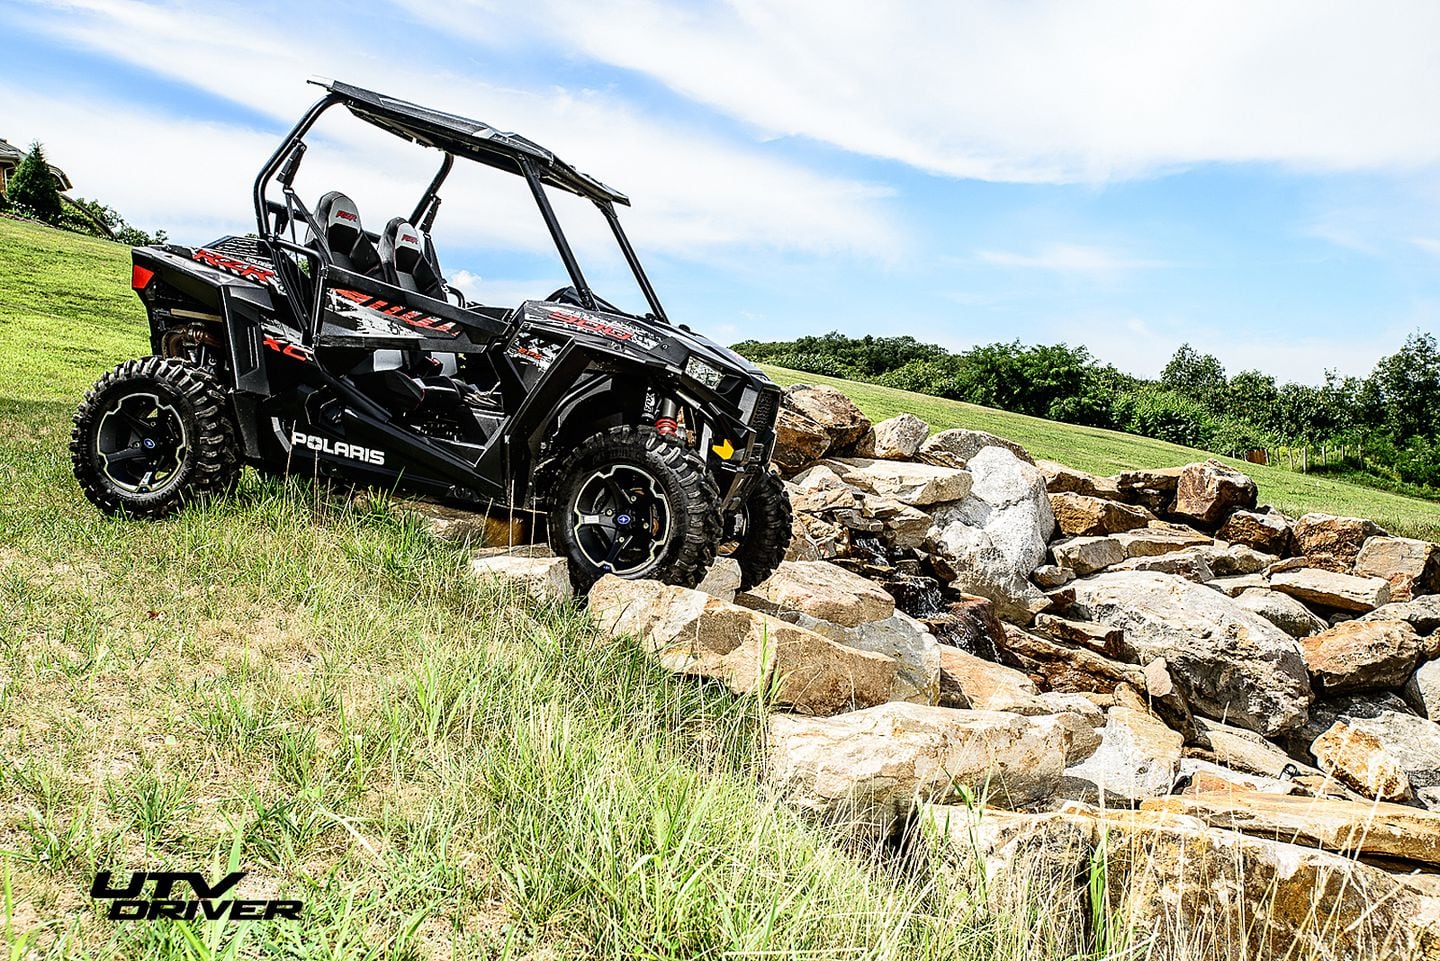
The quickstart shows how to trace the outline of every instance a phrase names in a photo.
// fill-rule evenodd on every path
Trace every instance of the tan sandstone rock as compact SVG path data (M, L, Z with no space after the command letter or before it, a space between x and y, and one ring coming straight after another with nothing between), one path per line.
M1354 570L1355 575L1384 578L1390 583L1392 600L1407 601L1420 594L1433 594L1440 590L1440 544L1409 538L1385 536L1373 536L1365 541L1355 561Z
M871 426L870 421L853 401L838 389L824 385L795 385L786 389L782 402L782 408L797 411L824 429L831 439L830 451L844 453L864 436Z
M1338 721L1312 744L1311 750L1322 770L1334 776L1364 796L1384 801L1405 801L1414 795L1403 763L1386 751L1383 739L1375 733L1354 727L1342 720Z
M938 432L927 439L920 446L917 456L920 461L939 466L962 468L984 447L997 447L1007 450L1024 463L1034 464L1034 460L1022 445L983 431L961 428L953 428Z
M927 464L862 458L835 458L823 462L847 483L870 493L891 498L911 506L923 506L959 500L970 493L973 477L966 471Z
M762 583L751 589L750 593L782 610L796 611L823 620L849 627L890 617L895 611L894 599L875 582L830 563L822 561L785 561Z
M813 813L869 827L887 829L925 800L956 801L965 790L1007 804L1022 804L1048 797L1059 783L1071 736L1067 727L1053 717L1025 717L1010 713L962 710L893 703L828 718L811 718L782 714L771 715L769 726L768 777L773 788L795 806Z
M1405 621L1347 621L1303 639L1301 643L1307 667L1320 691L1335 693L1401 686L1421 660L1424 645L1415 630Z
M1295 524L1293 532L1295 554L1307 556L1311 566L1340 573L1350 573L1365 541L1371 537L1386 535L1385 531L1372 521L1362 518L1346 517L1317 513L1309 513L1302 516Z
M1285 593L1307 603L1333 609L1358 613L1368 612L1388 602L1390 598L1389 582L1379 578L1359 577L1311 567L1273 573L1270 579L1272 589Z
M526 556L522 554L498 553L473 558L470 565L472 573L482 579L496 580L515 585L535 600L543 602L563 600L573 596L568 563L565 558L550 556Z
M598 626L612 636L630 635L639 639L645 651L665 668L680 673L717 679L739 694L750 694L772 685L777 701L804 712L823 715L886 702L895 687L898 664L892 658L847 647L811 631L696 591L649 581L633 581L606 574L590 589L590 608Z
M1216 527L1235 511L1255 508L1257 497L1257 486L1249 476L1212 459L1201 463L1186 465L1178 478L1172 512L1201 526L1211 529Z
M1049 498L1060 532L1070 536L1096 536L1116 533L1145 527L1155 516L1143 508L1072 492L1049 493Z
M1279 557L1285 556L1290 549L1292 540L1292 522L1277 510L1261 511L1241 510L1231 514L1218 531L1218 536L1226 541L1242 544L1261 552Z

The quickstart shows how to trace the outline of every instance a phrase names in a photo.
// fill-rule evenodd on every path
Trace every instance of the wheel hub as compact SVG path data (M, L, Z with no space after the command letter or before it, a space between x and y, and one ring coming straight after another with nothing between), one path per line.
M137 392L118 397L96 424L95 453L101 471L117 488L133 494L152 494L164 491L178 480L181 466L188 451L188 439L183 422L176 408L153 393Z
M620 463L595 469L579 486L572 507L572 529L576 543L584 557L598 569L626 577L640 576L658 564L670 536L672 515L670 503L657 479L647 471L635 465Z

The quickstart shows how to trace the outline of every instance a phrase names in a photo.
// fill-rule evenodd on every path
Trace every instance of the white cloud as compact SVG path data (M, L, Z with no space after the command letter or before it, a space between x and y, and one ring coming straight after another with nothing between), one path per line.
M653 118L612 93L583 90L521 91L441 70L413 57L398 58L348 31L344 19L296 10L283 36L266 19L206 13L186 5L129 3L118 0L54 1L31 9L27 25L61 39L158 72L287 124L320 94L302 80L320 73L519 130L633 196L636 208L624 215L639 248L693 257L737 245L814 253L841 253L893 258L904 241L887 208L888 187L817 173L771 155L763 149L723 140L702 130ZM544 235L530 228L538 219L523 189L491 195L448 193L443 219L446 228L459 223L465 239L497 246L543 247ZM371 209L407 212L415 194L399 195L405 167L396 148L378 148L378 163L360 150L364 139L331 126L342 155L332 171L349 183L371 187L384 202ZM151 175L190 198L207 175L204 165L165 163L159 150L152 152ZM101 165L81 160L88 174L79 189L104 197L133 194ZM124 132L121 144L189 137L183 130L196 125L151 117L159 124ZM120 115L138 112L120 102L71 107L56 100L67 114ZM604 229L602 220L578 227L580 239L599 240ZM36 135L54 141L53 123L25 123ZM277 137L264 152L245 151L251 178ZM307 155L302 177L324 166L318 150ZM93 155L96 143L115 143L94 136L82 150Z
M1440 259L1440 238L1424 237L1416 237L1411 239L1412 244L1425 252L1434 256Z
M1415 167L1440 161L1440 126L1433 121L1440 74L1433 38L1440 34L1440 5L1419 0L1379 5L1327 0L1218 0L1202 3L1090 0L876 3L859 0L715 0L681 7L663 0L535 0L518 11L475 0L404 0L412 12L480 41L514 34L513 18L529 16L529 28L566 51L651 76L682 95L723 111L771 136L801 136L946 175L1020 182L1104 181L1206 162L1273 162L1327 170Z
M1067 274L1091 274L1110 275L1130 270L1166 266L1164 261L1137 259L1102 247L1062 243L1042 245L1033 255L1007 251L978 250L976 257L983 263L1000 267L1044 270Z

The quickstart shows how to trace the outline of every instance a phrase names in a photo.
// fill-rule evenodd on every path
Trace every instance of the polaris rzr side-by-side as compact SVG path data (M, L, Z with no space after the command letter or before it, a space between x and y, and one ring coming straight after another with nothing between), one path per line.
M781 391L751 363L668 318L615 212L628 199L522 136L343 83L313 80L326 90L265 164L253 186L258 235L225 237L199 249L166 244L133 249L132 286L148 309L152 356L124 363L99 378L76 413L71 446L74 472L89 500L108 513L158 519L201 497L227 492L242 466L423 495L480 510L533 510L581 589L606 572L694 586L723 547L739 562L746 587L764 579L782 559L790 534L790 508L782 483L769 467ZM456 159L476 162L524 179L571 283L543 299L503 308L471 302L444 280L432 235L442 189ZM321 115L337 106L388 133L439 152L439 167L412 211L371 232L351 198L333 189L307 204L293 188L311 130ZM624 313L591 290L549 199L552 189L576 194L599 208L649 308L644 314Z

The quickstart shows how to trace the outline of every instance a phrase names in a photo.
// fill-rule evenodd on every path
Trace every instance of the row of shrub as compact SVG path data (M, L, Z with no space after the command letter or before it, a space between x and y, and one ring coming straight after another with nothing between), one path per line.
M1415 332L1398 352L1381 360L1367 378L1343 377L1328 371L1321 386L1279 382L1256 369L1228 375L1218 359L1183 344L1156 380L1134 377L1096 359L1083 346L994 343L955 353L908 336L856 338L833 332L789 341L743 341L734 348L751 360L822 375L864 381L1071 423L1115 429L1237 457L1257 449L1324 447L1346 450L1351 468L1406 485L1440 486L1440 349L1432 333Z

